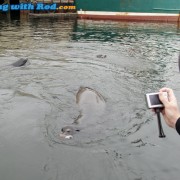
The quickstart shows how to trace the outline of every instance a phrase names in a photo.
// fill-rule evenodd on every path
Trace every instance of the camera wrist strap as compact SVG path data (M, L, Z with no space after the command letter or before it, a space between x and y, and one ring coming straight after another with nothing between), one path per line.
M160 112L160 108L156 108L155 111L157 115L158 124L159 134L160 139L161 138L165 138L166 137L163 130L161 121Z

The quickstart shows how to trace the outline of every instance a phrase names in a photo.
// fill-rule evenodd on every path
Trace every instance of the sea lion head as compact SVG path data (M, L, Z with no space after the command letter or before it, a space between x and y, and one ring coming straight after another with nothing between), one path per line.
M61 133L59 134L60 138L65 139L72 139L74 134L75 134L75 133L80 131L80 129L72 127L73 126L66 126L61 129Z
M28 58L21 58L21 59L17 61L12 64L14 67L20 67L26 65L27 61L28 63Z

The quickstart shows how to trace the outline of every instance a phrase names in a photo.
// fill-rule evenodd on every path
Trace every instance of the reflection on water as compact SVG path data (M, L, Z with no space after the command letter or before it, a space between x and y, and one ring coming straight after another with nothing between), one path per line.
M180 44L179 32L174 24L136 23L101 21L74 21L68 20L64 21L56 18L48 19L25 19L17 21L0 20L0 27L0 114L1 118L0 125L0 172L2 179L15 180L49 179L53 180L66 179L90 180L95 179L133 179L177 179L179 171L179 164L177 157L180 146L177 142L178 137L175 131L169 129L163 124L167 138L162 140L158 138L156 119L146 107L144 93L156 91L163 86L169 86L175 89L178 98L180 99L179 76L177 63ZM99 118L92 119L93 124L83 129L70 140L62 140L58 137L62 127L69 125L79 116L79 110L76 103L76 94L80 86L93 88L105 97L106 105L105 113ZM27 57L30 62L28 66L18 68L10 65L22 57ZM82 121L91 121L90 117Z

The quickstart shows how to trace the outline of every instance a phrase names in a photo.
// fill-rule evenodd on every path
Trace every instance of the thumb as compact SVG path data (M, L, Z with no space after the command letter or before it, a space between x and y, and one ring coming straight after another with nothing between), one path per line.
M163 106L167 106L169 102L167 98L167 97L164 96L163 92L161 92L159 93L159 97L160 101L165 105Z

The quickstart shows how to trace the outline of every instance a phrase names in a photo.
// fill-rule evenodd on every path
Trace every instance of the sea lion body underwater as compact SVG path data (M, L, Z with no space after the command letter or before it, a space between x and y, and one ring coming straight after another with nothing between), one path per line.
M105 107L106 106L104 97L98 92L96 90L86 87L80 87L76 95L76 104L78 105L80 113L79 114L79 115L74 121L72 126L66 126L63 128L62 129L60 135L61 138L71 139L75 133L80 131L82 129L78 126L77 125L81 123L82 124L91 125L95 125L96 121L96 118L103 114Z

